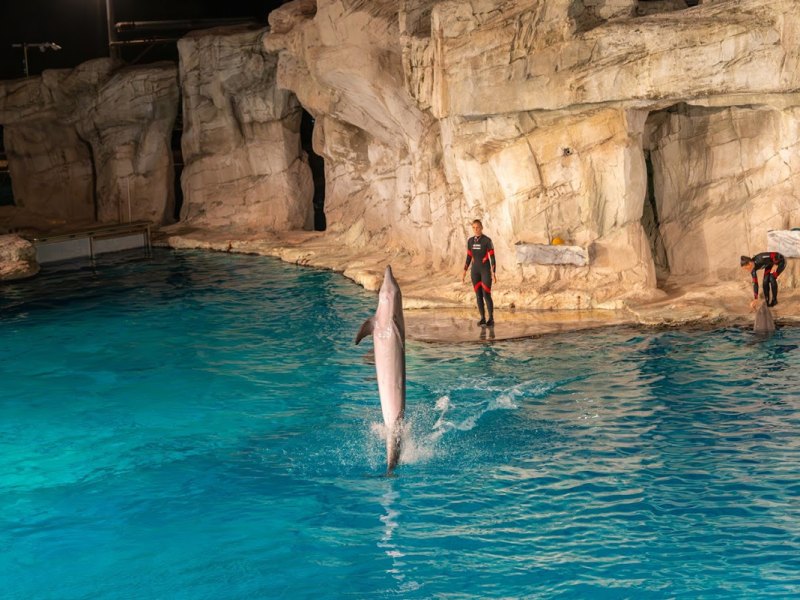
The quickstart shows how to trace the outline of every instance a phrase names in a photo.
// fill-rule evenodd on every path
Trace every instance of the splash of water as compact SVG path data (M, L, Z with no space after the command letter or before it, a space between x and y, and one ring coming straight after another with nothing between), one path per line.
M473 430L487 413L499 410L516 410L519 406L517 400L530 392L532 382L526 381L510 388L486 390L492 392L501 392L475 407L465 403L466 415L453 415L456 405L448 393L439 396L432 407L428 405L418 405L414 411L409 411L403 424L403 443L400 460L402 464L421 464L429 461L438 455L448 434L455 432L467 432ZM386 438L386 428L381 422L370 423L370 430L373 437L385 442Z

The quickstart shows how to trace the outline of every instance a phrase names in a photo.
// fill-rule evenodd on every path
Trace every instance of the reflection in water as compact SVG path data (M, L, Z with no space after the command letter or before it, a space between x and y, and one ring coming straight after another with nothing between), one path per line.
M401 591L411 591L419 589L420 585L415 581L406 581L404 570L406 563L404 559L405 554L401 551L395 539L395 535L398 529L400 513L394 506L399 497L399 493L394 489L393 481L389 480L385 491L380 500L384 513L379 517L384 526L383 533L380 540L377 544L391 560L391 567L385 572L398 583Z

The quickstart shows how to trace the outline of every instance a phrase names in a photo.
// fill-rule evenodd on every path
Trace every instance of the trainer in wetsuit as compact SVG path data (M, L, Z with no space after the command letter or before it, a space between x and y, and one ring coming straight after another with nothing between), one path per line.
M467 239L467 255L462 278L463 282L471 263L471 277L481 318L478 325L494 326L493 311L493 303L491 295L492 282L497 282L495 254L493 244L490 238L482 234L483 229L481 221L476 219L472 224L472 228L475 235ZM488 320L487 322L484 303L488 309Z
M778 291L777 280L778 275L785 269L786 265L785 257L781 254L777 252L762 252L753 257L741 256L740 264L743 269L749 271L752 276L754 299L750 307L755 307L758 297L759 290L757 274L758 270L764 269L763 282L763 288L764 298L768 306L772 307L777 304L777 295Z

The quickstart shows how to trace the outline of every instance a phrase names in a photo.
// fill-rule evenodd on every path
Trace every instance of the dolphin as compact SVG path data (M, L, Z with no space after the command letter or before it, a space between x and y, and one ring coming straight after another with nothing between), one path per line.
M756 333L766 335L772 334L775 330L774 322L770 311L766 303L767 302L762 302L756 312L753 330Z
M391 474L398 462L400 456L402 425L405 407L406 384L405 367L405 329L400 288L392 273L391 266L387 266L378 297L378 305L374 316L366 320L361 326L355 339L355 345L368 335L373 335L375 362L381 406L386 432L387 464L387 475Z

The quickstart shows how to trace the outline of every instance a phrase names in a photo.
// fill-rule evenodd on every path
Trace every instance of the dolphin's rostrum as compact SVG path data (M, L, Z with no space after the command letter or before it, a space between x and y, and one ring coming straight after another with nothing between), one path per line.
M756 312L753 330L756 333L767 335L772 334L775 330L774 322L770 311L766 302L762 302Z
M379 292L378 306L375 315L363 323L355 339L356 345L367 335L373 335L375 362L379 393L386 432L387 464L387 474L391 474L398 462L401 448L402 423L405 407L406 380L405 375L405 330L402 305L402 295L398 284L393 275L391 266L387 266L383 282Z

